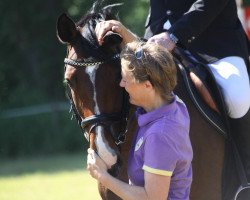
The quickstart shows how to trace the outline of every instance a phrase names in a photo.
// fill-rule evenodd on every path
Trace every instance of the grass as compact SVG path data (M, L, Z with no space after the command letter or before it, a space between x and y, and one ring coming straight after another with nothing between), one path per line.
M96 200L100 199L97 188L96 182L88 173L85 169L86 167L86 157L79 154L73 155L60 155L47 157L29 158L25 158L14 160L0 160L0 199L3 200L74 200Z

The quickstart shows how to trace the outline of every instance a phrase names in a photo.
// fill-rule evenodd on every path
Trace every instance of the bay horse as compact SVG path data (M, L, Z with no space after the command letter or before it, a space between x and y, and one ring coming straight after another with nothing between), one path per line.
M99 7L100 1L97 1L89 12L76 23L64 13L59 17L57 23L57 36L62 43L67 44L67 56L64 61L65 65L65 71L64 78L68 88L68 95L76 118L86 137L89 142L90 147L94 149L97 153L111 168L109 171L112 175L123 181L128 182L127 171L127 163L129 150L133 135L136 129L137 123L134 117L134 106L129 105L127 95L123 88L119 87L119 83L121 78L121 66L119 56L121 50L120 45L122 38L118 35L114 33L108 32L104 38L104 42L100 47L95 34L95 27L98 22L105 20L116 19L111 9L118 4L109 5L101 9ZM193 180L190 197L191 200L219 200L223 199L223 186L222 177L225 176L224 170L225 166L226 148L226 142L225 137L205 119L197 109L190 98L180 71L178 73L178 83L175 92L187 105L191 120L190 134L194 155L192 166L193 166ZM103 200L117 200L121 199L103 186L103 185L98 184L100 195ZM236 178L232 178L233 184L240 181ZM235 173L233 167L231 173Z

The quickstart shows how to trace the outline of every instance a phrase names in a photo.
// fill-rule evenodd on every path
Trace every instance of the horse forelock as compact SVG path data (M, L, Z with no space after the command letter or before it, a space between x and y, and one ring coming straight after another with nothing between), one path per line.
M95 28L98 22L114 19L117 19L117 17L112 11L113 8L122 5L120 4L121 3L108 5L102 8L100 8L104 0L97 0L87 14L82 17L76 24L77 27L81 27L80 28L79 30L82 36L81 41L79 44L79 40L77 41L79 45L81 43L81 47L85 49L82 50L87 53L92 57L98 58L100 59L104 59L108 56L106 51L105 54L102 48L99 44L96 37Z
M91 54L91 55L95 57L95 56L103 58L106 55L102 55L103 53L97 40L95 30L96 25L98 22L103 21L101 16L97 13L90 13L88 14L78 22L76 24L77 26L82 28L81 31L80 30L82 36L81 41L82 44L80 46L84 48L86 48L87 52Z
M98 22L107 20L116 19L118 18L117 15L116 15L112 12L112 8L122 5L121 3L114 4L108 5L100 9L101 8L99 8L103 1L104 0L99 0L95 2L91 10L79 20L76 24L77 26L84 27L87 23L91 24L95 29L95 27Z
M112 8L122 5L120 3L108 5L102 8L100 8L104 0L97 0L95 2L90 10L77 22L75 24L78 30L78 34L70 44L71 47L72 45L75 49L75 52L78 56L78 58L82 58L87 61L92 61L92 59L105 59L109 58L110 54L104 47L100 46L97 40L96 34L95 32L95 28L98 22L103 21L114 19L118 19L117 18L112 12Z

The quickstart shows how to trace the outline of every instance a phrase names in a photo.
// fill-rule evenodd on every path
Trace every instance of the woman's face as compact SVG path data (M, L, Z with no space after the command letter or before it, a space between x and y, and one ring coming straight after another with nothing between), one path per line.
M143 107L145 100L145 96L146 96L145 92L144 83L140 83L136 82L134 76L133 78L132 72L128 71L122 67L122 78L120 82L120 86L126 88L124 89L128 92L130 99L129 98L130 103L138 106L142 106Z

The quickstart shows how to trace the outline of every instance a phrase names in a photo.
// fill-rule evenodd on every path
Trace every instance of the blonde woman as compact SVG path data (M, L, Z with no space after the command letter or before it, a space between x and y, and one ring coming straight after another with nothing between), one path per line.
M192 179L192 168L191 163L193 154L189 136L189 124L190 122L188 112L184 103L174 95L173 90L176 85L176 69L175 64L171 55L166 49L159 45L151 43L143 43L135 41L126 45L121 53L122 75L120 86L125 88L129 95L129 99L130 103L138 106L136 113L138 121L138 130L135 134L133 143L131 147L128 165L129 184L121 181L110 175L107 171L108 167L95 153L92 149L88 149L88 169L91 175L106 187L125 200L136 200L140 199L149 200L160 200L173 199L188 200L189 196ZM119 24L116 28L121 31L125 44L129 41L135 40L135 37L126 29Z

